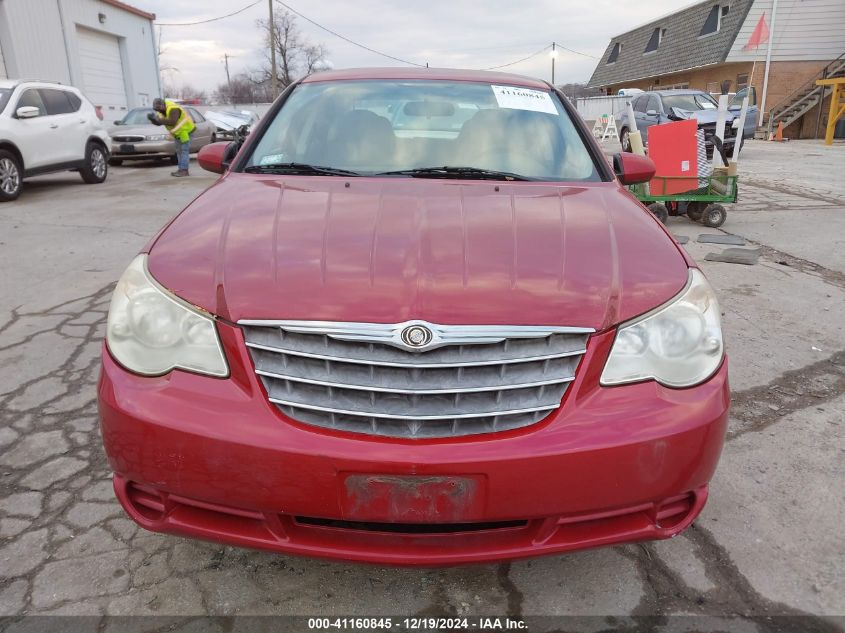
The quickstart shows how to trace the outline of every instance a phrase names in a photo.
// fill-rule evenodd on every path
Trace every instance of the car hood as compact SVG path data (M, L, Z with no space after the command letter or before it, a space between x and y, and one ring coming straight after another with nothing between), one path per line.
M149 271L162 285L189 302L226 319L291 319L392 323L418 318L440 324L564 325L602 329L652 309L682 290L688 278L687 261L659 223L616 183L593 183L583 186L557 186L540 183L463 182L444 180L260 176L236 173L219 180L162 231L149 250Z
M695 118L699 124L716 123L718 116L718 110L700 110L692 111L679 108L672 108L673 114L680 119L684 119ZM738 112L726 111L726 121L731 122L738 116Z
M167 129L162 126L156 126L152 124L144 124L140 125L128 125L114 126L108 129L109 136L119 135L117 136L122 136L143 135L141 136L167 134Z

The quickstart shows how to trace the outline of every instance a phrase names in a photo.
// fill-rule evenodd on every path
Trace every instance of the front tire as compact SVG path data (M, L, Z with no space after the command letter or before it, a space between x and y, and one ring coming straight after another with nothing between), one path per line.
M658 202L654 202L647 206L649 210L662 224L666 225L668 221L669 213L667 208L665 204Z
M631 152L630 135L628 128L623 127L620 133L620 142L622 147L622 151L627 152Z
M0 201L11 201L18 198L22 188L23 172L19 161L15 155L5 150L0 150Z
M86 184L100 184L106 180L108 172L108 161L106 153L101 145L92 142L88 144L86 148L84 165L80 170L81 177Z
M725 208L721 205L717 204L712 204L707 206L704 210L702 218L702 223L706 226L712 228L720 227L725 222L727 213Z

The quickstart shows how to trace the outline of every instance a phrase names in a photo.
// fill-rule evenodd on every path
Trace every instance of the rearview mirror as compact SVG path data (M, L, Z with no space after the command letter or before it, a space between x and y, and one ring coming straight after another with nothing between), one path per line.
M205 146L200 149L197 159L200 166L204 169L211 172L221 174L225 172L228 168L232 157L230 147L236 144L228 142L217 142Z
M23 106L16 109L16 114L17 118L22 119L34 118L40 116L40 108L33 106Z
M419 117L449 117L454 115L455 110L454 105L450 102L410 101L404 105L403 112L405 115Z
M613 160L614 171L621 184L626 185L631 185L650 181L654 176L656 171L656 167L654 163L650 158L628 152L623 152L614 155Z

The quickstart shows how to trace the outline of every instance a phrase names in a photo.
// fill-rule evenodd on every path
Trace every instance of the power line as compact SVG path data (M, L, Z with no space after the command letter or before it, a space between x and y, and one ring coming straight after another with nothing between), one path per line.
M238 10L228 14L203 20L193 22L179 23L157 23L158 26L178 27L183 26L190 26L204 24L221 20L240 14L258 4L262 0L256 0L256 1Z
M515 65L528 60L541 54L547 50L551 48L551 44L545 46L541 49L534 53L528 56L512 62L505 64L492 67L485 68L479 70L495 70Z
M299 12L280 0L274 0L280 5L294 14L321 29L353 45L383 57L402 63L419 67L426 67L426 65L417 63L387 54L350 39L318 23Z
M572 49L566 47L558 43L556 47L575 54L587 57L594 59L600 59L593 55L585 53Z

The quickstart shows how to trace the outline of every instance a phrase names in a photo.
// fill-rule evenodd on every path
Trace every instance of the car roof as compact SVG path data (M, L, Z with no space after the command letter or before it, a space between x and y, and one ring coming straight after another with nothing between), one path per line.
M334 81L383 79L390 80L433 80L462 81L512 85L547 90L550 86L544 81L515 74L475 70L428 68L385 67L375 68L358 68L339 70L324 71L310 75L304 79L302 83L310 83Z
M20 85L30 85L37 88L59 88L75 91L79 90L76 87L58 82L46 80L9 79L0 79L0 88L13 89Z
M659 90L651 91L647 94L656 94L662 96L680 95L695 94L710 94L705 91L694 89L671 89L669 90Z

